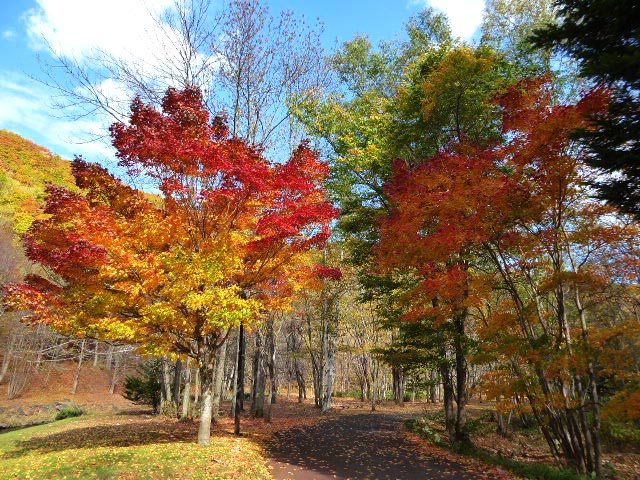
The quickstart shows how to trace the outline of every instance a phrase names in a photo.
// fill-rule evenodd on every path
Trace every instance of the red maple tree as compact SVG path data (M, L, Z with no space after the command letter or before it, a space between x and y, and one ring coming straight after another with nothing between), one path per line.
M31 320L46 322L68 333L108 338L136 343L149 353L188 355L195 359L202 373L203 411L198 439L200 443L209 444L214 356L234 325L257 322L262 312L292 290L282 286L293 280L307 250L324 244L330 234L329 224L338 212L327 200L323 184L329 168L305 142L296 149L287 163L275 164L265 159L259 149L230 136L222 120L210 117L198 90L167 90L160 110L137 99L132 104L129 124L116 124L110 129L120 162L131 174L143 176L155 182L162 196L150 196L123 184L100 167L75 159L72 172L83 195L57 187L49 187L46 212L51 218L34 223L25 236L28 256L52 273L48 276L32 277L22 284L7 285L7 307L31 310Z

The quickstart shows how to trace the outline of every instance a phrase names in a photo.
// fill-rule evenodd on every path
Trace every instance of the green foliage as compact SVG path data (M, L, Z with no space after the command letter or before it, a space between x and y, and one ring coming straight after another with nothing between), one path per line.
M68 418L77 417L83 415L84 411L78 406L73 405L73 406L64 407L56 414L55 420L62 420Z
M477 417L466 421L464 428L466 432L471 433L484 432L495 431L495 424L491 424L491 414L487 412Z
M332 395L338 398L349 398L360 399L362 396L362 392L361 392L357 390L354 390L350 391L344 391L346 392L338 391Z
M146 361L139 366L137 370L140 375L139 377L133 376L128 376L125 380L123 396L129 400L139 404L151 405L155 414L158 412L158 407L160 403L161 391L162 362L158 359L152 359Z
M406 428L411 431L419 435L423 438L434 444L441 446L445 446L439 433L433 429L423 416L422 418L406 420L405 424Z
M481 449L479 449L467 444L456 444L455 450L459 453L479 459L488 464L507 468L516 474L528 479L537 480L587 480L593 478L590 476L579 474L574 471L569 469L559 468L545 464L533 463L524 463L508 458L493 455Z
M611 443L615 444L628 445L633 444L637 446L640 445L640 422L623 421L619 421L611 419L605 419L602 423L602 431L603 437Z
M503 53L513 66L523 77L539 75L552 69L551 55L548 50L535 48L529 40L533 30L555 22L552 0L538 0L534 2L527 0L487 0L483 21L481 29L482 33L481 43Z
M342 210L338 231L346 241L350 261L360 268L359 278L366 291L363 299L376 301L380 306L379 314L389 326L396 325L400 314L398 302L415 279L393 279L380 275L372 261L372 249L379 241L377 225L380 219L391 207L384 185L391 179L393 159L402 158L411 166L419 165L425 158L447 149L453 140L463 138L467 141L491 140L500 135L497 125L497 110L492 99L511 81L512 73L507 62L489 48L468 48L453 40L446 18L427 9L410 20L407 26L408 41L396 44L382 43L376 48L364 37L357 37L343 46L330 60L340 87L329 95L297 103L292 110L310 134L324 142L331 158L332 174L329 187L333 197Z

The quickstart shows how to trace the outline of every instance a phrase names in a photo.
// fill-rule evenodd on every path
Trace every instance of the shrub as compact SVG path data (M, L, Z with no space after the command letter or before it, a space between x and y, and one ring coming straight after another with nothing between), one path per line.
M640 422L626 421L619 421L608 418L603 421L602 428L603 437L609 442L615 444L629 444L640 445Z
M153 359L145 362L140 365L137 370L141 377L133 376L128 376L125 380L123 396L129 400L139 404L151 405L154 413L157 413L161 397L161 361L157 359Z
M60 410L56 415L55 420L61 420L67 418L76 417L81 416L84 412L80 407L76 406L68 406L70 407L65 407Z

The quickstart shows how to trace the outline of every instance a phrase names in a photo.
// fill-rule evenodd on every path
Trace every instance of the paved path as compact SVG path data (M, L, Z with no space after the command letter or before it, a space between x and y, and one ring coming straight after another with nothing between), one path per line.
M387 480L421 480L425 479L460 480L473 480L472 476L464 471L462 467L441 459L424 457L417 453L414 445L402 437L399 430L407 416L387 413L373 413L341 416L309 427L297 427L276 433L267 446L267 455L274 480L323 480L328 479L357 480L364 479Z

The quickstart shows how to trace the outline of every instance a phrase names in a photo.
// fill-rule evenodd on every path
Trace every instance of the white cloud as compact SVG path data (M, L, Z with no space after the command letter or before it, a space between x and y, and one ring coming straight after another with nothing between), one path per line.
M6 40L10 40L14 38L16 35L15 31L9 29L2 32L2 38Z
M173 0L111 0L107 2L103 0L37 0L38 7L28 11L25 18L31 48L42 49L49 45L56 54L82 61L96 49L100 49L109 54L119 57L133 57L145 60L154 50L154 34L159 33L159 25L153 20L173 4Z
M38 7L28 11L24 16L30 47L35 50L51 50L56 56L71 60L72 65L77 64L100 85L94 85L105 102L113 106L117 105L120 112L125 112L134 93L126 83L111 78L114 71L122 72L121 67L126 64L128 78L135 83L140 81L161 91L170 86L178 87L182 86L184 71L184 57L178 49L184 44L180 33L163 21L164 15L171 12L176 0L51 0L37 0ZM211 60L201 54L191 59L193 69Z
M160 20L175 4L175 0L36 0L37 6L27 11L23 16L30 49L51 52L59 57L71 60L71 64L77 64L94 83L90 97L97 93L103 102L118 111L126 113L134 93L128 85L114 78L103 62L106 57L128 66L139 81L150 80L161 90L169 86L179 86L176 71L181 65L175 45L179 45L179 33ZM90 139L107 135L109 124L114 120L101 113L73 120L70 110L63 111L51 107L51 98L61 93L42 85L31 83L25 87L21 80L9 80L6 72L0 72L0 98L4 99L0 107L0 127L13 129L19 132L21 128L37 132L49 142L49 147L60 146L65 152L80 153L89 156L113 156L113 149L105 142L86 142ZM60 83L70 89L76 83L76 93L87 93L77 80L52 69L47 73L53 73L52 84ZM61 99L61 103L73 103L74 99ZM66 117L53 119L58 114Z
M430 6L439 11L447 15L451 24L453 34L466 40L470 40L482 22L482 17L485 5L485 0L411 0L412 4L417 5Z
M11 130L35 141L68 158L75 154L82 154L90 160L99 160L103 162L112 157L114 151L107 141L95 141L96 137L105 135L108 122L106 118L97 117L75 120L58 117L56 108L51 104L51 92L47 89L22 74L0 72L0 96L3 100L0 104L0 128Z

